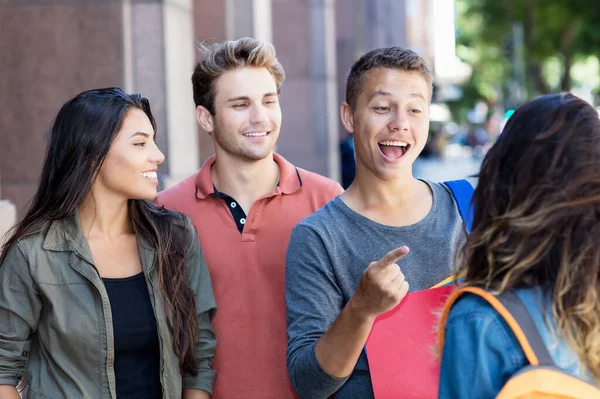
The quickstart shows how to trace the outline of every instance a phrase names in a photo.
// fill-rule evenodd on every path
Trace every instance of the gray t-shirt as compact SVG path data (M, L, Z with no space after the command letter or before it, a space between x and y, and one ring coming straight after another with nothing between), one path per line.
M377 261L393 249L405 245L411 249L398 263L410 286L410 291L428 289L451 275L454 254L458 244L466 238L466 232L454 198L448 187L440 183L426 182L433 191L433 206L426 217L414 225L402 227L392 227L375 222L353 211L338 196L322 208L300 222L293 230L287 251L286 270L286 289L288 342L287 363L293 385L301 398L326 398L335 393L336 399L353 398L373 398L373 393L366 356L363 350L352 375L344 380L330 377L318 364L315 354L315 343L328 330L357 288L362 274L370 262Z

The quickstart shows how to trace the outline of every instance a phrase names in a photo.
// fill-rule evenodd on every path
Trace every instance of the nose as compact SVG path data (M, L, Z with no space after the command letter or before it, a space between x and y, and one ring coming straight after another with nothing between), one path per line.
M164 162L165 158L164 154L162 153L156 144L154 144L154 149L151 154L151 162L152 162L158 165Z
M403 131L408 130L408 119L406 114L401 110L399 110L393 114L388 124L388 129L391 131Z
M256 125L263 124L268 122L267 111L263 105L262 104L258 104L254 106L253 106L250 111L250 118L249 122L254 125Z

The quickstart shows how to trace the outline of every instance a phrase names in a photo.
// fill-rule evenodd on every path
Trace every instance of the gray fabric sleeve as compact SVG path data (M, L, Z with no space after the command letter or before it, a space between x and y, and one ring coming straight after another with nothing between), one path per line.
M316 359L315 346L317 342L325 333L340 313L343 305L343 295L336 283L330 259L323 241L315 231L305 225L297 225L293 230L287 251L286 266L286 292L288 341L287 356L287 364L292 383L300 398L327 398L337 391L346 382L347 378L338 379L331 376L323 370Z
M216 347L216 338L214 329L210 321L215 313L216 307L210 278L205 260L201 250L197 234L194 227L188 219L187 227L189 239L188 243L190 250L186 266L187 277L191 288L196 297L196 308L198 315L199 340L195 347L196 360L200 369L196 376L185 375L182 382L184 389L192 388L204 391L212 395L212 389L217 373L212 368Z
M18 244L14 244L9 251L4 261L0 266L0 385L11 385L16 386L25 375L27 362L27 354L30 349L30 335L36 331L42 307L42 302L35 283L31 275L28 261Z

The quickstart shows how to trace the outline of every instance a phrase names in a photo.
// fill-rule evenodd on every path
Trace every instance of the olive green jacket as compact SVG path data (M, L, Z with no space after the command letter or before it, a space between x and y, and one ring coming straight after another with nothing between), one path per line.
M94 265L92 255L80 226L78 214L51 223L44 231L20 239L9 251L0 269L0 385L17 385L26 375L29 387L28 398L116 398L116 386L114 368L114 341L111 308L106 289ZM138 249L158 328L161 360L160 375L164 398L181 398L183 388L194 388L211 393L216 372L211 370L216 344L215 334L210 322L216 308L211 283L195 230L190 221L186 218L187 239L190 250L185 267L189 284L195 294L200 332L200 339L195 348L200 371L196 376L181 376L178 358L173 349L172 336L167 323L163 298L158 289L158 271L155 267L156 251L138 238Z

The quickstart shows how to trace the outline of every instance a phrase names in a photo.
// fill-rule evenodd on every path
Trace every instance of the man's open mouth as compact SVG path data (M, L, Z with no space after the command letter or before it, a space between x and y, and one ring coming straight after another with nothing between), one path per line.
M384 140L377 143L379 148L383 155L391 159L397 159L401 157L409 150L410 146L409 144L403 141L397 140Z

